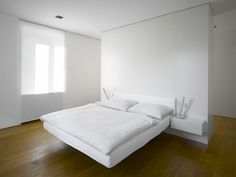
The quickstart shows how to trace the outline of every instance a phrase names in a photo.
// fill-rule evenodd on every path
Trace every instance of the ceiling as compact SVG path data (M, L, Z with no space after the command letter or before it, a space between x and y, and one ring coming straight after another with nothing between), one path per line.
M3 14L13 16L28 21L52 27L93 37L100 38L102 32L114 28L158 16L192 7L211 2L213 1L213 8L216 8L219 13L225 9L232 8L232 4L225 7L226 0L0 0L0 13ZM55 18L57 14L65 17L61 20Z

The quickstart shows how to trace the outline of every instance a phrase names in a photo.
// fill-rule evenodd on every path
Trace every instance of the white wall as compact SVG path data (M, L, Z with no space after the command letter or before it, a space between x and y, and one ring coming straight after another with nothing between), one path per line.
M233 10L224 12L224 13L214 16L214 25L218 26L214 31L214 68L213 72L214 76L214 85L213 89L214 101L214 113L219 115L223 115L223 116L236 118L236 78L235 80L236 72L236 68L235 70L236 64L236 9Z
M65 39L66 51L66 89L63 98L63 104L64 108L74 107L96 101L100 99L100 80L101 70L100 72L101 64L101 58L100 51L101 53L100 44L100 40L95 39L82 36L70 33L66 33Z
M210 9L209 12L209 37L208 35L209 43L208 41L209 46L208 57L209 55L208 62L208 139L210 139L212 135L213 129L214 111L214 99L213 101L214 96L212 91L214 88L213 82L214 74L213 76L214 62L213 50L214 34L213 36L214 28L213 13Z
M25 122L39 119L39 118L41 115L60 110L64 109L63 108L63 93L50 93L48 94L27 95L22 95L21 98L21 122Z
M20 123L19 108L20 99L19 84L19 70L18 65L19 67L18 42L18 22L16 18L0 15L0 128L18 124Z
M63 107L67 108L84 104L99 100L100 96L100 40L71 33L66 33L66 41L67 57L66 69L67 73L66 78L66 93L56 93L33 95L21 95L20 82L21 78L20 77L20 42L19 40L20 36L19 20L8 16L0 15L0 91L0 128L8 127L14 125L20 124L22 122L38 119L41 115L63 109Z
M102 86L113 91L125 92L144 95L171 97L177 97L186 96L193 99L193 104L188 114L191 118L201 119L208 121L208 74L209 70L208 66L209 58L209 6L205 5L198 7L150 20L120 28L103 33L102 38ZM204 137L201 141L206 141L208 137Z
M66 66L65 93L56 93L33 95L22 95L21 114L21 118L23 122L38 119L41 115L60 110L64 108L68 108L90 103L100 99L100 94L100 44L100 40L66 32L65 36L66 60Z

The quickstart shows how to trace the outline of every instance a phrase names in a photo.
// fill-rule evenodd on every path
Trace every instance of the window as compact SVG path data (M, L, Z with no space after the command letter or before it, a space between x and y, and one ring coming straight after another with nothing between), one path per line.
M40 26L22 22L21 27L21 91L22 95L33 94L40 94L58 92L64 92L65 74L65 66L64 33L60 31Z
M65 76L63 70L64 72L64 48L62 47L57 47L59 46L55 47L54 48L54 58L53 79L54 82L53 87L53 92L63 92L64 90L64 84Z
M50 92L49 91L49 46L47 45L40 44L36 44L35 47L35 94L46 93Z

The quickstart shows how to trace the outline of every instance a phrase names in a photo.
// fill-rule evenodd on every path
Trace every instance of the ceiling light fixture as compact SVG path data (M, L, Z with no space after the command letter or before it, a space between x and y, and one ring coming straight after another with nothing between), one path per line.
M63 19L65 17L58 15L54 17L58 19Z

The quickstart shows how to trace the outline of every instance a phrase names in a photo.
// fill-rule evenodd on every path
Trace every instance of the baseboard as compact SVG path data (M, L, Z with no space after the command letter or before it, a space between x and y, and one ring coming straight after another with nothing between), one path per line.
M39 120L39 118L28 118L30 119L21 120L21 123L33 122L34 121Z
M219 116L225 118L236 119L236 116L232 115L224 115L218 114L214 114L215 116Z
M204 144L208 144L208 139L206 135L202 136L197 135L189 133L182 131L177 130L170 128L169 128L165 130L165 133L171 134L177 136L178 136L191 140L199 142Z
M4 121L6 122L0 122L0 129L8 128L14 126L20 125L22 123L19 121L8 121L10 122Z

